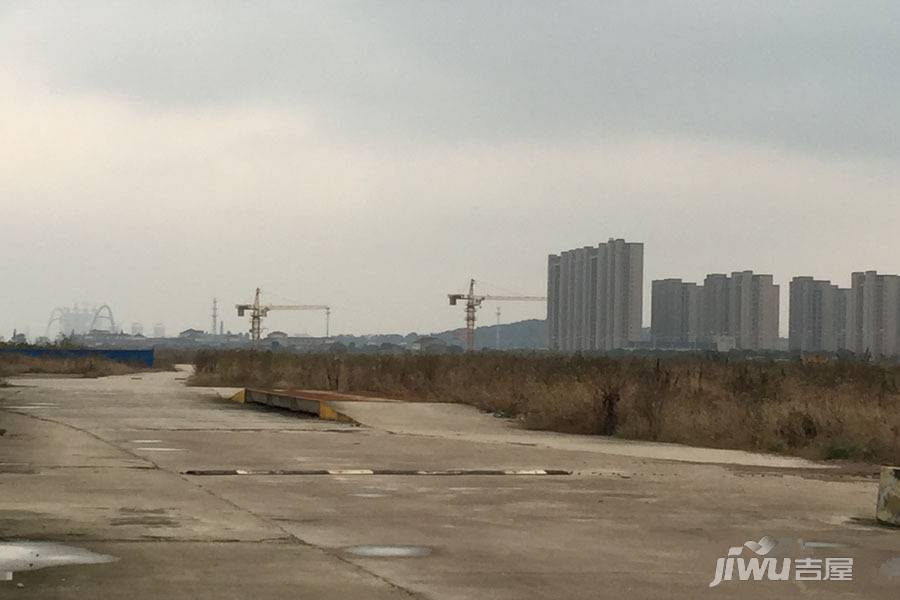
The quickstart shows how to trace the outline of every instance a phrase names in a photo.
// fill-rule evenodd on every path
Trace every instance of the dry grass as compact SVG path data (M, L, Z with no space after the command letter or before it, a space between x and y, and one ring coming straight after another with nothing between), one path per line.
M302 388L378 394L404 399L465 403L520 419L526 428L577 433L614 435L618 437L795 454L815 458L864 460L869 462L900 463L900 367L847 361L818 364L754 361L735 362L698 356L657 359L485 353L470 355L393 355L383 356L316 354L301 355L243 351L208 351L197 354L194 384Z

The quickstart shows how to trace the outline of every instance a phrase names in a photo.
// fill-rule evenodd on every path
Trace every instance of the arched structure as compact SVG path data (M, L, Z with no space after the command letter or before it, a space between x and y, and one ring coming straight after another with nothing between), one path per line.
M97 325L99 320L103 319L108 322L108 331L111 333L116 333L117 329L111 308L108 305L104 305L100 306L95 313L89 329L90 331L94 331L98 329ZM105 310L106 314L102 314Z

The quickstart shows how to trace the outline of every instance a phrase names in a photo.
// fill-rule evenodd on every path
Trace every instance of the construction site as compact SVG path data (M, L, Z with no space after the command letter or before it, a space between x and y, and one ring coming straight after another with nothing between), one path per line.
M629 589L641 597L695 598L713 588L737 598L759 596L739 569L760 557L783 564L781 574L755 577L772 597L893 597L900 574L896 527L900 526L900 470L889 465L900 450L896 437L899 369L882 363L722 361L713 357L484 352L501 348L500 307L505 302L546 303L546 296L487 293L471 278L465 290L447 294L447 303L464 321L447 343L437 336L365 338L362 347L331 332L331 304L267 303L262 289L227 311L247 325L240 335L225 332L223 305L213 298L208 331L189 329L175 338L147 338L138 327L124 334L108 306L53 310L43 346L17 345L0 349L0 445L0 524L0 588L24 590L45 598L73 592L112 598L284 597L300 590L315 597L450 598L597 597L600 589ZM274 312L321 314L322 336L291 336L265 326ZM487 305L495 308L496 329L476 327ZM173 364L178 356L189 356L191 364Z
M591 2L393 0L4 2L0 7L0 600L699 600L897 600L900 596L900 121L900 2Z
M104 304L97 307L88 304L54 308L51 312L43 335L29 338L15 331L10 340L18 344L32 342L38 345L53 345L64 339L69 344L92 348L119 349L153 349L248 348L291 351L328 351L336 344L361 350L450 352L462 350L471 351L478 349L540 349L546 346L545 328L540 321L502 324L500 302L546 302L546 296L476 294L476 281L471 279L466 293L448 294L450 305L464 307L464 328L426 334L351 334L331 335L331 307L326 304L273 304L263 302L261 288L254 290L251 302L235 304L232 314L247 324L244 331L226 331L223 308L216 297L212 299L209 325L204 328L190 328L167 337L164 323L156 322L150 330L140 322L133 322L127 331L115 318L111 306ZM320 313L323 317L320 333L293 334L266 328L264 321L270 312L308 311ZM476 313L485 301L496 304L493 315L495 322L482 328L476 343ZM501 334L507 328L508 335Z

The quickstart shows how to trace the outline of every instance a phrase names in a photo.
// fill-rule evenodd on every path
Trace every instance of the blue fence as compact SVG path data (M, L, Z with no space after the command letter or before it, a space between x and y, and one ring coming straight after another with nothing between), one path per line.
M151 368L154 362L154 350L98 349L67 349L45 348L0 348L0 355L6 354L21 355L38 358L50 358L67 359L100 357L119 362Z

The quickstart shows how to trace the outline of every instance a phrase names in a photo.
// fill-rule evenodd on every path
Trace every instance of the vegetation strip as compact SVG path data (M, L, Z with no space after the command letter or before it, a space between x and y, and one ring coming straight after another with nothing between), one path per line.
M824 363L737 354L679 353L651 357L548 354L476 353L457 355L292 354L238 350L208 350L197 353L193 385L298 389L360 394L411 401L454 402L472 405L496 416L512 418L524 428L711 447L797 455L811 459L838 459L896 465L900 452L900 366L894 362L876 363L844 356Z
M457 469L435 470L389 469L305 469L301 470L289 469L259 470L225 469L210 469L208 470L189 470L182 473L186 475L201 476L277 475L310 476L333 475L380 475L413 476L501 476L509 475L526 476L560 475L571 475L572 471L552 469L505 470L499 469Z

